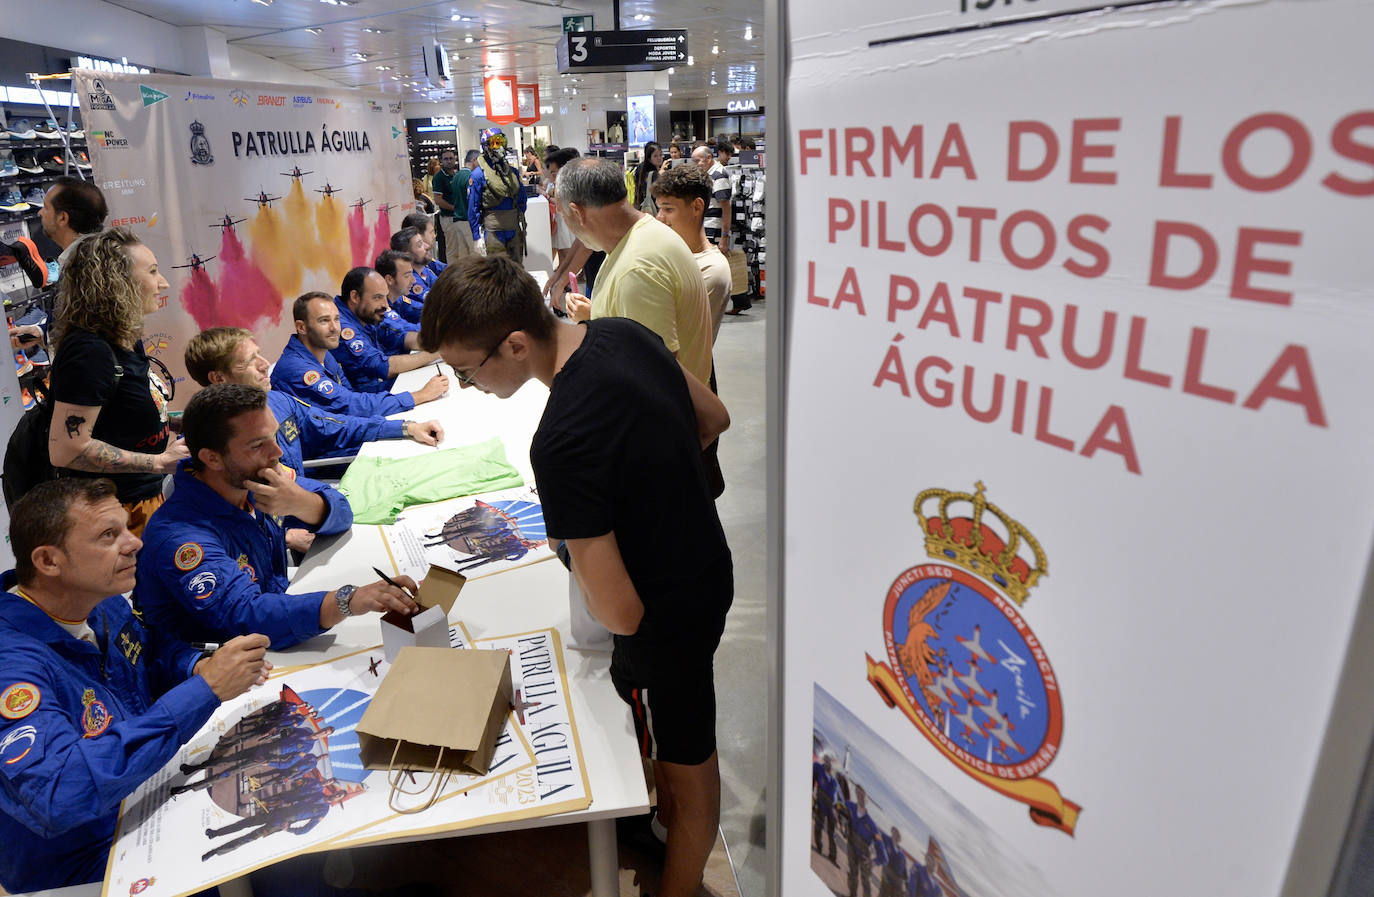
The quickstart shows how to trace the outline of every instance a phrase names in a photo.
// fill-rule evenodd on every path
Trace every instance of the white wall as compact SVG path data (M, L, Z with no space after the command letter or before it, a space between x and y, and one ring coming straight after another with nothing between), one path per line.
M249 51L231 45L227 46L229 69L227 73L214 72L214 76L244 81L263 81L273 83L312 85L339 87L338 83L311 72L307 72Z

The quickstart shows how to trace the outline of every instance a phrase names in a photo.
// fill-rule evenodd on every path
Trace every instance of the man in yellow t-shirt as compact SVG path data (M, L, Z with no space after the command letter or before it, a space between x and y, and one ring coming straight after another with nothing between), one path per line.
M582 158L570 162L559 171L557 202L565 222L584 245L593 250L608 252L596 280L593 299L571 292L564 297L568 313L576 320L610 317L629 317L655 332L683 366L703 383L709 383L712 365L712 325L705 284L698 264L682 239L669 227L631 206L618 164L605 159Z

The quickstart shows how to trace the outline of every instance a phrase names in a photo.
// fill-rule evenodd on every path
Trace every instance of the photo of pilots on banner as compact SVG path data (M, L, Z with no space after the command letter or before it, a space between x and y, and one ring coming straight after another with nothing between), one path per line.
M1043 876L964 806L919 770L911 760L881 738L819 685L815 685L812 748L811 826L807 827L811 869L828 890L839 897L1052 897L1053 892Z

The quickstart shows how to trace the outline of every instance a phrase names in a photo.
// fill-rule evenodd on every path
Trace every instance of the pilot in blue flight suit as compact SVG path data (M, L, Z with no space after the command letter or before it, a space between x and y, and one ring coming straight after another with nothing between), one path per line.
M276 425L262 390L239 384L214 384L196 394L186 408L182 426L191 456L178 465L173 495L153 514L144 533L145 548L138 557L139 581L133 598L150 622L192 641L220 641L244 632L263 632L279 650L321 633L352 613L392 608L408 614L416 605L400 590L383 583L288 595L285 523L326 535L345 531L353 521L347 500L336 490L281 467Z
M212 657L138 621L121 594L134 586L134 557L142 542L127 530L127 517L109 480L64 478L39 484L13 506L10 531L17 567L0 578L0 635L0 844L0 883L10 894L100 881L104 874L121 801L160 770L209 718L222 701L238 696L266 675L264 637L251 636L224 647ZM53 512L66 521L62 533L53 530Z
M418 329L405 331L399 337L388 332L403 329L403 324L388 305L389 291L384 277L372 269L360 267L350 270L343 279L340 296L335 299L341 328L339 344L331 350L355 391L388 393L396 375L438 361L438 354L412 352L418 345ZM393 316L391 324L383 328L377 326L388 320L388 315Z
M412 393L387 394L354 391L350 382L331 350L339 345L341 333L339 311L332 298L323 292L308 293L297 299L293 307L296 332L288 341L270 377L271 389L288 393L329 414L363 417L387 416L410 410L419 404L439 398L448 390L448 379L441 375L434 376L420 389ZM406 359L424 357L415 354Z

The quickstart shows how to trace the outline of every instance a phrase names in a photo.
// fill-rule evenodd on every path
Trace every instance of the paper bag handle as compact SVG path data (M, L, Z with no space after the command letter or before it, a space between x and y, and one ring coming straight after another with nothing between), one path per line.
M391 789L388 795L388 808L399 814L412 814L421 812L432 806L437 800L439 795L450 779L452 772L448 770L439 773L439 768L445 748L441 746L430 774L431 781L415 791L409 791L402 787L404 775L409 771L395 769L396 758L402 741L397 739L388 768L388 783ZM424 795L426 791L430 792L428 800L422 805L414 808L404 808L396 805L396 798L398 794L413 796Z

